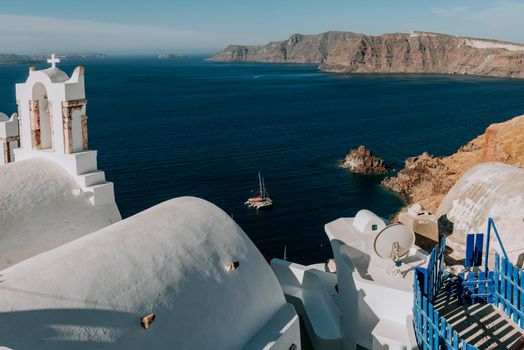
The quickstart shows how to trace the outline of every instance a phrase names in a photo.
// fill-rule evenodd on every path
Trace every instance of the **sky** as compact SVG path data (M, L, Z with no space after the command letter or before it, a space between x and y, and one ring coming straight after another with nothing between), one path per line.
M393 32L408 32L415 30L497 39L524 43L524 0L304 0L69 0L0 0L0 53L37 53L94 51L112 54L173 52L178 53L209 53L231 44L261 44L274 40L282 40L294 33L318 33L332 30L349 31L374 35Z

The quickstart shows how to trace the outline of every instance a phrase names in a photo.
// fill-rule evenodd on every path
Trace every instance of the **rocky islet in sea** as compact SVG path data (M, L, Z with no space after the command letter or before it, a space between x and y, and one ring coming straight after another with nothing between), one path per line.
M339 165L340 167L349 169L352 173L375 175L384 174L388 173L393 169L387 165L383 159L374 155L370 149L362 145L357 148L350 150L350 151L343 160L340 161Z

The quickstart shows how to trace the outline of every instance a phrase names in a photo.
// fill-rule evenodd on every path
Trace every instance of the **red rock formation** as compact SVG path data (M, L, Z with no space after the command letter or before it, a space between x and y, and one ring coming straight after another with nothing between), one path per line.
M398 173L395 177L390 177L383 180L382 184L387 188L399 194L411 203L416 201L417 197L417 193L413 191L414 188L429 195L444 194L451 188L454 182L450 180L449 176L453 173L441 158L433 156L425 152L419 156L408 158L405 162L405 168Z
M391 168L384 162L384 160L378 157L374 156L370 149L362 145L357 148L350 151L344 159L340 161L339 166L343 168L347 168L351 171L355 173L366 174L384 174L390 172Z

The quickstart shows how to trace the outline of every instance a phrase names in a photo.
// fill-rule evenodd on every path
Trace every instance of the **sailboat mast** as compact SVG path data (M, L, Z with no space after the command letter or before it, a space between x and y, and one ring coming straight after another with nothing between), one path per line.
M260 172L258 172L259 182L259 193L262 197L263 195L263 189L262 180Z

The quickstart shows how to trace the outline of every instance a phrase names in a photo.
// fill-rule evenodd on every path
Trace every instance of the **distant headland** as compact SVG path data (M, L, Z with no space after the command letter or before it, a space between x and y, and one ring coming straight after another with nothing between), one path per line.
M410 33L395 33L373 36L349 32L329 32L313 35L294 34L284 41L274 41L267 44L254 46L230 45L209 58L210 61L318 64L321 71L343 73L429 73L470 75L517 78L524 78L524 44L520 44L497 40L466 37L426 32L414 31Z
M22 64L41 63L46 62L48 55L31 54L27 55L18 54L14 54L0 53L0 64ZM100 59L107 58L108 55L101 53L70 53L66 54L56 54L57 58L64 59Z

